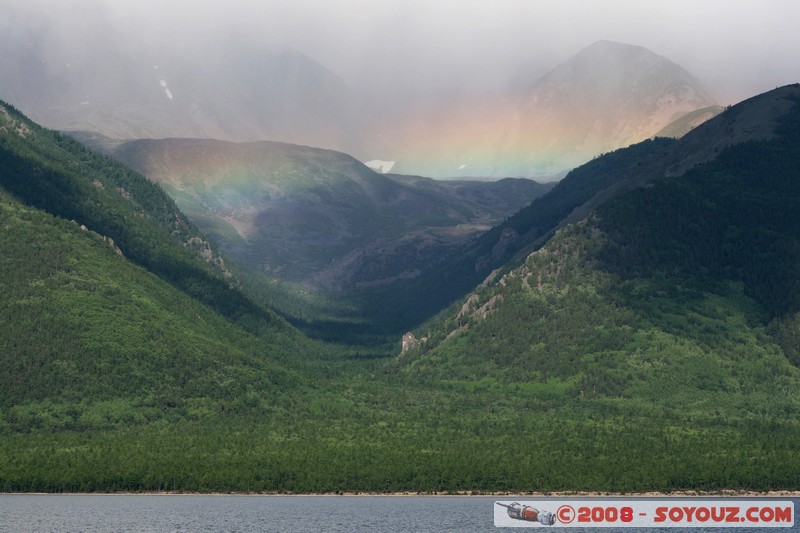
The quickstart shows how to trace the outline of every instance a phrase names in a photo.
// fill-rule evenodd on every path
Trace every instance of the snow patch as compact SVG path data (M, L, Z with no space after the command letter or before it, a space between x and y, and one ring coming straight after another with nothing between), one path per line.
M167 86L167 82L163 79L159 81L161 87L164 89L166 97L171 100L173 100L173 95L171 91Z
M363 163L368 167L381 173L385 174L391 171L391 170L396 163L396 161L392 161L378 160L377 159Z

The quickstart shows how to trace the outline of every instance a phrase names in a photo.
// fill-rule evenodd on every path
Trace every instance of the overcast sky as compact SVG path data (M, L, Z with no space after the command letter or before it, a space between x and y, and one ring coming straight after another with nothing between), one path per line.
M800 2L793 0L328 0L2 0L7 22L17 29L43 27L63 38L101 42L104 37L126 41L133 51L140 45L169 48L200 60L206 48L233 41L267 46L296 48L329 68L351 85L369 85L375 92L387 87L444 93L458 86L496 89L511 83L531 83L560 62L597 40L605 39L643 46L674 61L696 76L724 105L779 86L800 81L800 30Z

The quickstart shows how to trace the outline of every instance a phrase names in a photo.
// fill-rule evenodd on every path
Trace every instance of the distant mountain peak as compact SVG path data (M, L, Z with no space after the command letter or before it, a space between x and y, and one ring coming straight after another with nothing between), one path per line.
M617 98L636 96L640 98L657 98L681 88L691 88L699 107L706 107L716 104L713 98L699 83L694 77L672 61L643 47L610 41L596 41L560 64L544 76L530 88L530 92L534 92L542 88L563 89L566 81L575 90L587 97L588 103L611 90L627 90L629 94L615 94ZM634 90L640 94L630 94Z
M586 46L509 99L504 106L485 105L491 112L479 117L480 109L463 111L463 116L452 125L437 123L432 129L437 137L426 139L419 128L410 128L413 135L405 143L413 148L400 154L384 151L397 160L395 172L412 172L441 177L459 175L463 172L485 176L557 176L599 155L652 137L663 129L691 112L716 106L716 101L695 77L674 62L644 47L606 40L600 40ZM681 124L688 125L692 121L688 119ZM468 160L470 165L458 166Z
M619 51L639 52L652 53L646 48L638 45L634 45L611 40L600 39L583 48L581 52L594 49L601 49Z
M597 41L557 66L532 86L525 96L516 133L516 143L508 149L514 154L529 146L528 165L554 171L575 166L599 154L649 138L673 121L694 110L714 106L716 102L694 77L672 61L642 47L609 41Z

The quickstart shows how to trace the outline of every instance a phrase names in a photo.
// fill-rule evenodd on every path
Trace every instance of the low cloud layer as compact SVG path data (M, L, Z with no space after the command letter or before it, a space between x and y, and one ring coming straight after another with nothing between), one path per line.
M439 0L435 2L421 0L231 1L150 0L127 2L106 0L9 0L3 8L7 15L0 27L8 36L33 40L55 54L101 46L105 40L123 44L129 53L180 58L196 62L224 48L226 54L234 53L237 45L298 49L330 69L348 83L390 103L397 98L429 100L529 84L557 64L596 40L605 39L643 46L678 63L699 78L724 105L780 85L800 81L800 64L794 55L800 47L800 36L794 27L800 18L800 3L790 0L760 2L737 0L676 0L668 2L612 1Z

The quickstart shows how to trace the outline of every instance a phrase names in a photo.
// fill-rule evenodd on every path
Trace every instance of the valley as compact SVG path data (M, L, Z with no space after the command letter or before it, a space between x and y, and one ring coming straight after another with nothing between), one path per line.
M423 493L596 491L635 492L796 490L800 472L800 284L800 220L796 206L800 193L800 84L782 86L723 109L683 68L641 47L600 40L580 51L500 106L491 123L476 121L491 105L451 127L414 135L415 116L380 138L356 109L358 100L336 75L300 52L255 53L230 63L211 56L207 75L168 62L136 61L112 48L90 57L119 75L117 91L75 105L88 62L58 70L1 60L5 91L43 118L40 125L12 103L0 103L0 490L7 492ZM222 88L214 80L232 77L259 56L263 69ZM148 81L155 69L163 83L122 83L125 75ZM371 154L380 143L403 153ZM530 178L563 173L557 184ZM56 99L49 85L69 88ZM283 106L289 93L298 93L293 106Z

